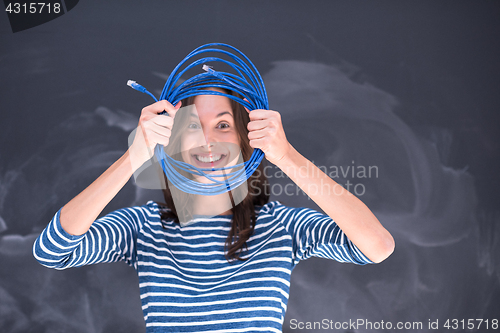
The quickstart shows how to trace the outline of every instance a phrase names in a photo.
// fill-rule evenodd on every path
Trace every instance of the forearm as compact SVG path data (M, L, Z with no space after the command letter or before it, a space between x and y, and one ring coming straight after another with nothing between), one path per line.
M329 216L333 219L349 239L373 262L380 262L392 253L394 246L394 241L389 232L385 229L367 206L355 196L328 176L298 152L290 145L289 153L276 164L279 168Z
M73 235L80 235L85 233L106 206L116 195L128 181L134 172L130 159L130 153L128 151L123 155L98 178L84 190L71 200L61 209L60 220L61 225L66 232Z

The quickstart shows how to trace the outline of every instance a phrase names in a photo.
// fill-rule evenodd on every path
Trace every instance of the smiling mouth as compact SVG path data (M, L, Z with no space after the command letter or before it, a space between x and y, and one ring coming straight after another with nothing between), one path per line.
M195 155L192 155L196 160L203 163L207 163L216 162L220 160L226 156L227 155L221 154L215 154L211 156L204 156L193 154Z

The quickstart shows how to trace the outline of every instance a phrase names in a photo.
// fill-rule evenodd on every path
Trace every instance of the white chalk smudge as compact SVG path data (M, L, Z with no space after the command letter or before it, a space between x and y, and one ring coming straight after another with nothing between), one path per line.
M139 116L135 116L126 112L121 110L113 111L108 108L103 106L99 106L95 111L95 113L103 118L106 122L108 126L114 126L122 129L125 131L130 131L137 127Z

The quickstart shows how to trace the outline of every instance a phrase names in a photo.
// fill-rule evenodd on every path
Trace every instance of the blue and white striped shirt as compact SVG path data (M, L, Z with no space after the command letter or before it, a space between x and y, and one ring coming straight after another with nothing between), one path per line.
M224 255L224 245L231 226L231 215L205 218L197 218L195 223L183 227L169 220L162 223L158 204L150 200L146 205L119 209L96 220L84 235L75 236L68 233L61 227L58 211L33 244L33 256L44 266L57 269L62 269L104 262L124 261L135 269L139 278L142 306L147 332L281 332L289 294L290 276L292 270L299 261L314 256L363 265L371 262L344 234L333 220L328 216L309 208L292 208L275 201L256 207L257 220L254 232L247 242L248 250L244 250L241 257L248 260L228 263Z

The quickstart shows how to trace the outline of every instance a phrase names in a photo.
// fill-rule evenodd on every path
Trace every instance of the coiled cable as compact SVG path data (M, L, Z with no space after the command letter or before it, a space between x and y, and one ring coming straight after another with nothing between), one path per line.
M159 100L166 100L173 105L186 98L199 95L221 95L234 100L250 110L261 109L269 109L267 94L261 75L247 56L233 46L222 43L210 43L201 46L192 51L177 65L169 76L165 84ZM236 165L219 168L199 168L185 162L178 161L167 155L162 145L156 145L155 150L155 155L169 181L180 190L190 194L207 195L218 195L234 189L245 182L258 167L264 157L263 150L255 148L249 160ZM216 57L205 57L194 61L181 70L184 64L193 58L208 52L220 53L230 57L234 62ZM190 78L176 86L182 75L190 69L201 64L205 71ZM221 62L227 64L236 71L237 75L232 73L216 71L212 67L205 64L209 62ZM212 182L202 183L190 179L180 174L177 169L196 175L204 176ZM146 93L158 101L155 96L137 82L130 80L126 83L136 90ZM214 90L206 90L202 88L222 88L235 91L247 100ZM219 171L223 170L222 175L209 175L204 171ZM233 50L236 54L217 48L221 46ZM226 173L223 171L239 168L239 170ZM169 115L165 110L162 114ZM222 176L225 180L218 180Z

